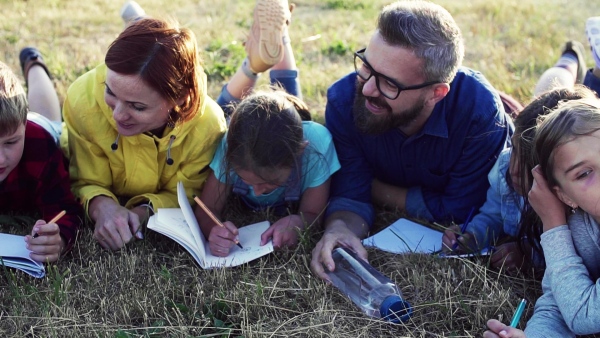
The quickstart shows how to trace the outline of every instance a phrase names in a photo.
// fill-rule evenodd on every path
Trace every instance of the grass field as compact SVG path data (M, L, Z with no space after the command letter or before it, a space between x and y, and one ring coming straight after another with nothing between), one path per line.
M118 253L105 252L93 241L91 228L85 228L72 253L48 269L47 277L37 280L19 272L0 269L0 337L377 337L462 337L481 336L487 318L498 318L507 323L522 297L530 301L520 325L524 326L539 292L539 282L522 275L514 276L488 269L486 259L462 260L416 255L398 256L370 250L369 258L373 265L395 280L414 309L413 318L405 324L393 325L368 318L335 289L315 278L309 270L310 252L320 234L318 229L309 228L297 249L273 254L238 268L202 271L182 248L158 234L146 232L146 240L133 243ZM465 65L483 72L497 88L513 95L524 103L528 102L536 80L558 57L565 41L575 39L585 42L584 21L589 15L600 15L600 2L587 0L460 0L437 0L453 14L463 32L466 43ZM57 90L62 100L70 82L102 61L106 48L123 27L118 12L122 4L121 0L0 0L0 58L19 73L18 52L23 46L34 45L41 50L54 77ZM333 81L352 70L352 52L366 45L374 27L377 14L387 0L300 0L294 13L290 33L301 73L304 98L318 120L324 112L326 89ZM253 1L239 0L140 0L140 4L153 16L173 16L196 33L209 77L209 93L214 98L244 57L243 43L251 22ZM271 216L245 213L236 208L229 208L230 219L247 224ZM400 214L382 211L376 221L379 228L390 223ZM28 230L12 221L1 219L2 229L23 234Z

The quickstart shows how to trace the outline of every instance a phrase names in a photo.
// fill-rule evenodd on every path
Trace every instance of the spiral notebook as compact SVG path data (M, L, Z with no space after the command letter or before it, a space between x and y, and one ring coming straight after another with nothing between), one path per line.
M21 236L9 234L0 234L0 264L10 268L14 268L22 271L36 278L41 278L45 276L45 269L42 263L34 261L29 257L30 251L26 248L26 244L24 240L24 236Z
M270 223L266 221L245 226L239 229L239 241L243 245L243 249L233 245L228 257L221 257L213 256L210 252L207 240L201 232L192 208L186 196L184 187L180 181L178 184L178 201L181 208L159 208L153 216L148 220L148 228L169 237L177 242L187 250L202 268L206 269L218 267L231 267L243 264L273 252L273 246L271 241L263 246L260 245L260 235L269 228Z

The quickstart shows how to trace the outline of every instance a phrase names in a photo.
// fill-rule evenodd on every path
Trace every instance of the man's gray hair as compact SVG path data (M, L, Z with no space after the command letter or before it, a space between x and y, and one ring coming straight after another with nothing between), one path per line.
M378 29L385 42L393 46L398 46L412 50L416 56L424 61L423 75L426 81L438 81L448 83L452 81L464 57L464 44L460 29L449 12L441 6L430 2L417 0L418 1L399 1L384 7L378 18Z

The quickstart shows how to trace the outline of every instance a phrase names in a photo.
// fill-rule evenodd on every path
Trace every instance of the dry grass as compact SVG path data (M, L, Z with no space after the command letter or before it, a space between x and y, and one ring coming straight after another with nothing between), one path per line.
M415 255L398 256L370 250L371 263L396 281L416 310L410 322L400 325L387 324L367 318L345 297L313 276L309 269L310 251L320 234L313 228L307 232L296 250L276 253L237 268L202 271L183 249L166 238L154 233L116 253L105 252L92 240L90 228L85 228L72 254L50 268L46 278L38 280L8 269L0 271L0 337L274 337L437 337L446 336L463 337L480 336L488 317L508 321L522 296L530 301L521 326L532 313L532 305L539 294L539 283L525 276L513 277L487 269L485 259L464 260ZM462 29L467 43L466 65L482 71L495 86L527 103L537 77L556 60L565 41L573 38L584 42L583 23L586 16L600 14L600 3L587 0L517 0L497 1L479 0L461 1L439 0L455 17ZM18 71L18 52L23 46L34 45L41 49L53 74L59 95L63 98L69 84L80 75L102 61L105 51L122 27L118 12L122 2L118 0L0 0L0 58ZM373 30L377 11L389 0L300 0L293 18L291 36L301 72L304 97L316 115L322 115L325 105L325 90L334 80L352 70L351 53L366 44ZM150 15L158 16L173 15L196 33L210 77L209 92L214 98L244 55L241 45L250 24L253 1L229 0L164 0L139 0ZM246 223L266 217L231 209L230 217ZM388 224L400 215L382 211L378 218L378 227ZM21 227L7 226L10 231L24 233Z

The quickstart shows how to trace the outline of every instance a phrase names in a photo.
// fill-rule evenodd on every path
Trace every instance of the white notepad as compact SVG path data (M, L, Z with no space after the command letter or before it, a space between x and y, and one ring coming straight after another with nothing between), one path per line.
M42 263L32 260L29 256L31 252L26 248L26 244L24 240L24 236L13 235L9 234L0 234L0 255L1 259L0 264L9 267L21 270L36 278L41 278L45 276L45 269Z
M401 218L383 230L374 235L363 240L363 245L369 247L375 247L384 251L398 254L407 253L422 253L429 254L439 252L442 248L442 242L443 232L432 229L420 224L407 219ZM486 248L480 252L473 254L449 255L442 255L446 257L463 257L485 255L491 254L491 251Z
M262 233L267 230L270 225L269 221L265 221L246 226L239 229L239 240L243 247L243 249L236 246L232 247L227 257L219 257L211 255L208 242L202 233L196 219L191 206L187 199L183 185L180 181L178 184L178 201L181 208L168 208L158 209L155 215L149 218L148 228L169 237L177 242L185 248L191 254L201 267L205 269L217 267L231 267L246 263L272 252L273 248L272 241L262 246L260 244L260 238Z

